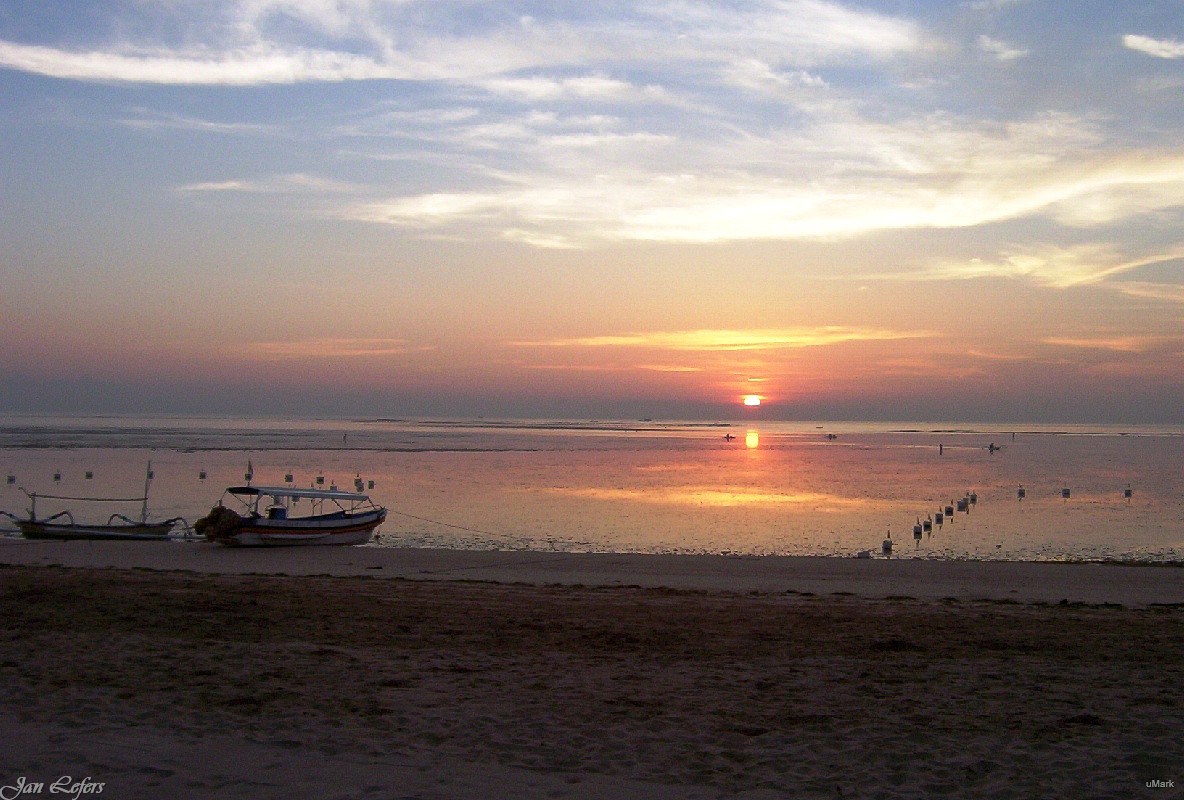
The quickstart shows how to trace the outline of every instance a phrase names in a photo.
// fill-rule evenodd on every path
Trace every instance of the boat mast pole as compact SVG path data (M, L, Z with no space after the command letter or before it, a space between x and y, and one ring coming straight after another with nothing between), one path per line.
M148 498L149 488L152 476L151 461L149 461L147 466L145 483L143 497L141 524L146 524L148 511Z

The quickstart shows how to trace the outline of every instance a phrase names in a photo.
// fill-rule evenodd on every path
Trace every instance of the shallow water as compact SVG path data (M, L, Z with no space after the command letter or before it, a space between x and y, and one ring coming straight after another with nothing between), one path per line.
M867 549L879 556L881 542L891 530L895 557L1045 560L1110 558L1161 561L1184 559L1184 428L1030 427L998 426L842 423L713 423L315 420L85 417L0 417L0 469L17 480L0 485L0 509L22 514L29 504L20 487L46 495L135 497L142 494L146 463L152 461L151 516L197 519L218 501L224 487L242 483L249 461L257 484L283 484L289 472L297 485L352 486L356 477L375 481L374 500L392 509L375 545L585 551L848 555ZM99 521L115 511L135 516L140 506L41 499L39 516L69 507L79 520ZM978 502L914 540L913 525L973 491Z

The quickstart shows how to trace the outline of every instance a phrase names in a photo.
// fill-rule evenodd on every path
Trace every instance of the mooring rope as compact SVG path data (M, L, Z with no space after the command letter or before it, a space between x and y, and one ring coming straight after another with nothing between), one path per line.
M389 513L423 522L434 524L454 529L472 533L509 539L514 537L514 535L505 533L479 529L458 525L428 518L414 515L404 512L388 509ZM525 536L520 536L516 538L530 538Z

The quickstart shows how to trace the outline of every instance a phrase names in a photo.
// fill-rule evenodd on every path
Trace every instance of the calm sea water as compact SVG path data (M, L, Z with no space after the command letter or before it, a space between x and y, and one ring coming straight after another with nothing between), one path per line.
M22 514L29 504L20 487L43 494L96 497L134 497L142 493L146 464L152 461L151 516L198 519L218 501L225 486L241 484L249 462L256 484L283 484L288 473L297 485L352 488L356 478L376 483L371 496L392 511L374 546L680 553L781 554L850 556L867 548L877 554L888 531L896 543L894 557L1033 560L1120 559L1159 561L1184 560L1184 427L1000 426L906 423L671 423L647 422L331 420L0 416L0 469L15 482L0 484L0 509ZM39 515L69 507L79 520L103 521L114 511L137 514L139 506L41 500ZM978 502L914 540L913 526L972 491Z

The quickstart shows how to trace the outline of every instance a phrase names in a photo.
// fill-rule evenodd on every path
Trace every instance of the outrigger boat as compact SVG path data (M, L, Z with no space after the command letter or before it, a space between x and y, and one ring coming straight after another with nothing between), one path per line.
M68 510L42 520L13 518L25 539L56 539L60 540L81 539L160 540L167 539L173 527L181 518L173 519L158 523L148 523L131 519L121 514L112 514L106 524L95 524L77 523ZM34 504L38 494L28 493ZM53 498L58 499L85 499L81 498ZM52 496L40 495L45 499ZM55 521L63 518L68 521Z
M179 517L159 522L148 522L148 491L153 475L149 461L143 496L134 498L108 498L68 496L41 494L21 489L30 499L29 517L23 519L7 512L0 512L14 521L25 538L31 539L84 540L118 539L123 540L161 540L167 538L175 524L184 520ZM78 523L69 509L42 519L37 518L36 506L38 498L46 500L82 502L121 503L142 503L141 519L135 520L118 513L112 514L105 524Z
M358 492L280 487L249 486L229 487L220 501L205 518L195 523L194 529L211 541L230 546L353 545L369 542L373 531L386 519L387 509L374 504L368 495ZM293 504L302 498L312 501L312 513L306 516L290 517ZM223 502L228 494L244 506L246 512L241 514L225 506Z

